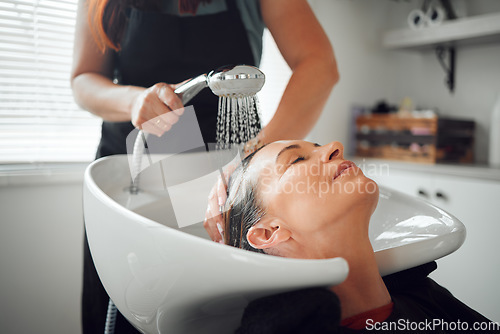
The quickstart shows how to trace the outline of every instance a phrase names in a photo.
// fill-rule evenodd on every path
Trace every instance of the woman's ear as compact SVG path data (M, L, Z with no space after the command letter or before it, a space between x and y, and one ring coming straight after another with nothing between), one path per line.
M277 218L273 217L265 217L249 229L246 236L249 243L252 247L259 249L263 249L275 247L291 238L291 231L285 228L285 226L281 220Z

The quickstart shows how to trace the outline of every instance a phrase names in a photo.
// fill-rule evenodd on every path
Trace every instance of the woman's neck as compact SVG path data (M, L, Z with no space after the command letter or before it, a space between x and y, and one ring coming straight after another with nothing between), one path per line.
M350 247L353 249L352 245L356 245L354 251L341 256L349 263L349 273L347 279L339 285L330 288L339 297L341 305L341 318L344 319L385 305L391 302L391 297L379 273L372 246L367 235L365 240L354 240Z

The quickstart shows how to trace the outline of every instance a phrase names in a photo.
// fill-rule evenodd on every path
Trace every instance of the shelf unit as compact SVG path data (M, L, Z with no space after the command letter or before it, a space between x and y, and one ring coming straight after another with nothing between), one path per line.
M490 14L475 16L443 22L441 25L434 27L428 27L417 30L413 30L409 28L388 31L384 34L382 42L383 47L390 49L427 50L434 49L439 46L454 46L475 45L489 43L500 43L500 13L492 13Z
M407 50L422 51L434 49L440 63L446 74L446 85L452 93L455 85L455 56L457 47L490 43L500 43L500 13L490 13L490 14L474 16L465 18L447 21L438 26L431 27L427 27L417 30L413 30L409 28L387 31L384 35L382 41L383 47L394 50Z

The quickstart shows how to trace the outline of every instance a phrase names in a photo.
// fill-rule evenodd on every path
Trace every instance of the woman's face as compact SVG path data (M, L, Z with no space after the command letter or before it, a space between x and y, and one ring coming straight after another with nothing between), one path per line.
M343 158L343 145L336 141L323 146L303 141L282 141L270 144L259 151L253 158L248 170L252 177L257 177L258 195L262 201L267 213L277 217L294 233L296 238L304 238L312 242L329 237L327 231L334 231L336 225L348 220L353 221L352 217L366 218L361 221L368 221L376 206L378 199L378 188L375 182L365 176L355 164Z

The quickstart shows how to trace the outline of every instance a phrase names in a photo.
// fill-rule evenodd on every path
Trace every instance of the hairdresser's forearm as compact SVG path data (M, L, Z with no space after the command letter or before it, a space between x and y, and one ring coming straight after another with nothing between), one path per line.
M118 122L131 120L131 111L135 100L145 89L141 87L116 85L108 78L102 75L95 73L83 73L72 79L72 87L75 100L80 107L100 117L104 120Z
M295 139L302 139L307 136L316 123L332 90L339 78L335 59L332 55L331 57L312 57L296 66L274 116L265 128L262 140L267 143L278 140Z

